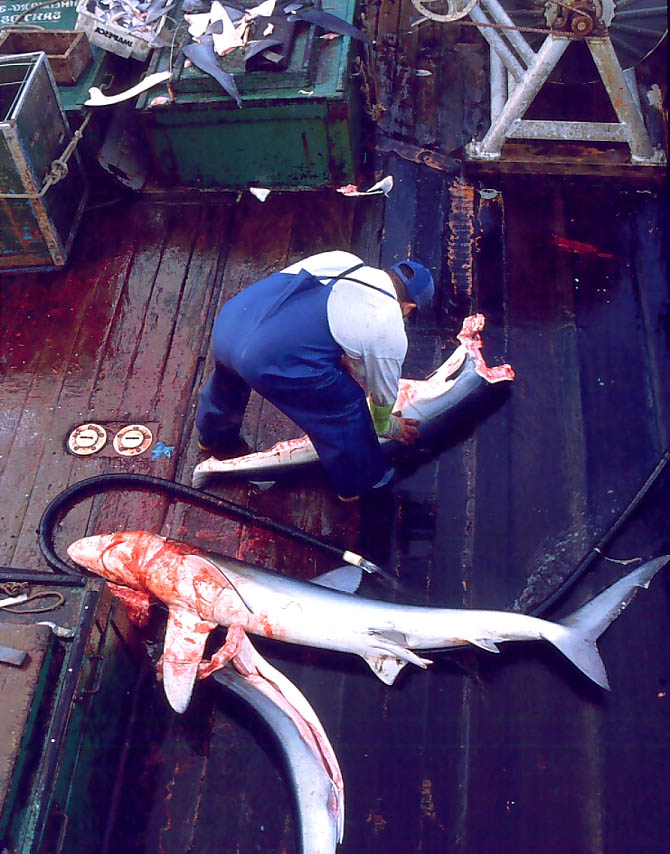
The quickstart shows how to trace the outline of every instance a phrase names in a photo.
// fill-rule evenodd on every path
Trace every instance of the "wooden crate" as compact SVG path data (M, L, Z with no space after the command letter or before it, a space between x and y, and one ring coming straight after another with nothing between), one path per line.
M4 36L0 36L0 55L12 55L45 51L55 82L61 85L74 85L93 59L89 43L85 33L78 31L49 30L33 31L17 31L6 32Z

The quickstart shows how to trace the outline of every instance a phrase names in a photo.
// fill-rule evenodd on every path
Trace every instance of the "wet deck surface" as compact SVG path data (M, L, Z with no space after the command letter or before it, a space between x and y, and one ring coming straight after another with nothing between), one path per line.
M480 311L487 316L484 352L490 365L510 361L518 376L505 400L404 473L387 498L342 506L317 475L261 490L241 484L220 486L222 495L358 551L392 571L417 599L431 604L504 609L538 600L576 564L631 500L670 442L670 304L665 211L668 196L659 185L527 177L467 178L451 154L477 130L483 55L472 32L425 27L408 36L405 13L384 2L370 11L380 44L380 101L388 106L378 128L376 174L393 174L396 188L388 198L348 199L332 191L271 195L263 205L247 194L190 204L124 196L115 206L88 210L66 272L3 277L0 448L0 565L45 569L34 530L48 501L70 484L99 472L137 471L187 483L199 457L192 428L197 392L209 368L209 331L218 306L247 284L310 253L337 248L351 249L370 263L386 265L410 253L434 268L439 287L435 309L411 325L405 376L422 377L446 358L464 315ZM551 649L539 644L511 644L497 656L473 649L438 655L428 673L407 667L393 687L383 686L357 658L259 643L258 647L303 691L319 715L340 760L346 786L346 824L342 852L655 852L667 849L670 674L669 576L665 572L610 628L600 644L613 690L609 694L592 685ZM147 678L118 821L109 849L134 854L296 852L290 791L274 746L264 727L214 684L202 684L183 718L170 713L152 675ZM86 501L66 516L55 537L58 549L87 532L148 528L307 579L333 566L334 559L263 531L145 494L124 492ZM156 424L156 438L175 449L171 457L75 459L63 445L72 426L87 421ZM610 555L622 559L670 553L670 473L664 474L609 548ZM254 398L244 423L244 437L259 450L296 433L278 413ZM620 564L600 560L553 613L561 616L626 571ZM433 168L407 157L422 147L434 152ZM446 71L442 77L415 77L415 68ZM367 581L372 596L384 591Z

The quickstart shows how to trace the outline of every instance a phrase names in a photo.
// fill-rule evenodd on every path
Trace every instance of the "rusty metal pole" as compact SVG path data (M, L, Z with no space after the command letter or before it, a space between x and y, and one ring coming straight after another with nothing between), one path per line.
M475 157L487 160L494 160L499 158L504 144L515 121L522 117L544 84L571 41L568 37L559 37L549 34L522 79L518 84L495 121L481 142L472 142L468 147L469 153Z
M623 128L623 132L631 152L633 162L648 163L658 162L658 157L650 141L643 122L641 114L633 98L627 82L609 38L600 39L588 39L588 46L613 107Z

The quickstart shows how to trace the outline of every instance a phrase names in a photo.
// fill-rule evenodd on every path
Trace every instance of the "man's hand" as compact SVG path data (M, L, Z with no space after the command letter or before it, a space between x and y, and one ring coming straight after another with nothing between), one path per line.
M399 415L394 413L391 417L388 431L384 435L388 438L406 445L410 445L415 443L419 436L419 432L418 428L420 423L417 419L409 418L404 418Z

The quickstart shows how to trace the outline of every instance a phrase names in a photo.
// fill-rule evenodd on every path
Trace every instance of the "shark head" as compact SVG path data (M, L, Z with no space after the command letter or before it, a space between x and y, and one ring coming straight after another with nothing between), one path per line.
M67 554L75 563L113 583L136 590L142 589L141 574L144 564L164 545L164 538L145 531L129 531L109 534L96 535L82 538L72 543L67 549Z

